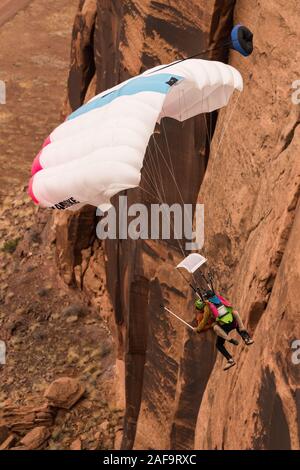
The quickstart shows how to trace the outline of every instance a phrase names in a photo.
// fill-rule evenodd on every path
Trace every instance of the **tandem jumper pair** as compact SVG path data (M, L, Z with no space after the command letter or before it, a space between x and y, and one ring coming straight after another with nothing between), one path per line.
M235 339L229 337L229 332L236 330L246 345L249 346L254 342L247 331L239 314L233 307L231 303L215 291L213 283L213 277L210 272L206 275L201 271L201 267L207 262L206 258L196 253L192 253L180 263L177 266L181 275L194 291L198 297L195 302L195 306L197 310L196 316L197 326L193 327L168 308L163 306L164 310L175 317L196 333L201 333L206 331L212 329L216 335L216 346L219 351L227 360L224 370L227 370L237 364L225 346L225 340L236 346L240 343ZM190 273L193 279L198 285L192 284L183 273L182 268Z

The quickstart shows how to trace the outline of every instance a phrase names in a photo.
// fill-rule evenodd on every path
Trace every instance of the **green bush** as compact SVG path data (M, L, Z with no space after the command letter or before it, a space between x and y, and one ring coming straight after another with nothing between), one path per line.
M5 242L2 248L2 251L12 254L16 250L19 240L19 238L15 239L9 240Z

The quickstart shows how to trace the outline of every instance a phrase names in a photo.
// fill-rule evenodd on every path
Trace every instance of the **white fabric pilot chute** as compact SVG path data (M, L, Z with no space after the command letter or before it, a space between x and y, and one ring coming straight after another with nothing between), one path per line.
M203 299L207 291L214 291L213 280L213 276L211 272L207 269L207 265L203 270L203 266L209 261L203 256L198 253L192 253L184 258L176 267L179 273L192 289L199 298ZM189 274L187 275L183 274L186 270Z
M145 153L151 136L157 123L164 117L168 117L183 121L199 114L211 112L227 105L234 90L242 91L243 83L240 73L233 67L224 63L197 59L189 59L178 63L157 67L101 93L74 112L49 135L32 166L32 176L29 186L29 192L34 202L43 207L51 207L59 209L76 209L86 204L92 204L105 211L109 208L111 198L120 191L139 186Z
M197 253L193 253L189 255L186 258L176 266L176 268L182 268L186 269L189 273L194 273L203 265L207 262L207 259L201 255Z

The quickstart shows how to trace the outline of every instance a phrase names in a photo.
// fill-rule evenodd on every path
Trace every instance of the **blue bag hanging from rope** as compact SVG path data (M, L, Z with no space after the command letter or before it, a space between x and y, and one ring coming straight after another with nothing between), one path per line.
M253 50L253 33L246 27L240 24L235 26L232 30L231 35L231 48L239 52L246 57L252 54Z

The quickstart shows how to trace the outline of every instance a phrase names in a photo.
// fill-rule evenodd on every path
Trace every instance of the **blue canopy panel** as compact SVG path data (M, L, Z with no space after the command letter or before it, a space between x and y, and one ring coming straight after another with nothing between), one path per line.
M161 74L157 74L150 76L141 76L128 81L128 82L119 88L103 96L99 97L84 105L68 116L67 120L73 119L92 110L100 108L109 104L117 98L121 96L125 96L134 95L146 91L167 94L171 86L185 78L180 76L163 73Z

